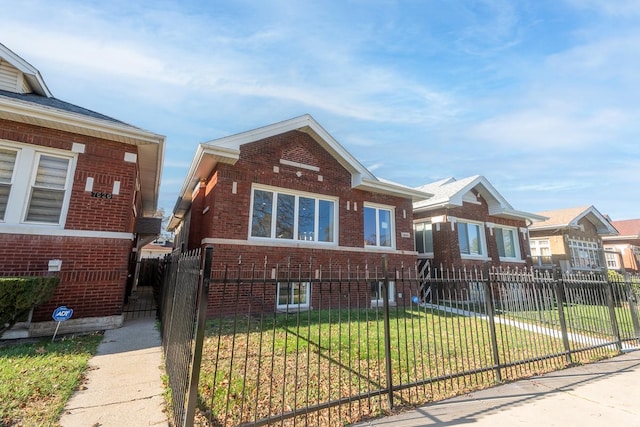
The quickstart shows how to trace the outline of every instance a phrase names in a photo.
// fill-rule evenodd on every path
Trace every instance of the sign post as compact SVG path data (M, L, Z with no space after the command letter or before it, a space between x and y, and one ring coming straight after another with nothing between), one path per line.
M73 309L68 308L64 306L60 306L53 311L52 318L58 322L52 339L52 343L54 341L58 331L61 322L70 319L73 313Z

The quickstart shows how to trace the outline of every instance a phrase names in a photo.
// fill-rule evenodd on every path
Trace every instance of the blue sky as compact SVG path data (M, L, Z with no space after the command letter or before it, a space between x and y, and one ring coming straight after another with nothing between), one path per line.
M167 136L160 206L171 212L197 144L308 113L377 176L410 186L417 186L451 176L484 175L516 209L532 212L591 204L614 219L640 218L640 0L470 0L206 1L64 1L20 1L0 0L3 17L0 27L0 42L38 68L55 97Z

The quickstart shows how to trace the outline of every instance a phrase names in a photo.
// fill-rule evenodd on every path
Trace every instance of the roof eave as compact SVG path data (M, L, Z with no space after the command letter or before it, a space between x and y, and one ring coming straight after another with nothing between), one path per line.
M240 151L235 149L205 144L199 144L180 191L169 222L168 227L169 231L175 229L191 206L191 196L197 184L202 180L208 178L218 164L222 163L234 165L239 159Z
M354 181L353 184L353 188L355 189L390 195L404 198L408 198L415 202L428 199L432 196L430 193L426 193L415 189L373 179L361 178Z

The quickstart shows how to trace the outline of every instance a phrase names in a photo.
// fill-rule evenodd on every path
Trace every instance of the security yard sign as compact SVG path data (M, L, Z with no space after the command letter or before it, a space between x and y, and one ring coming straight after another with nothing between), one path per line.
M73 313L73 309L68 308L65 306L60 306L53 311L52 318L59 323L57 323L56 329L52 338L52 343L56 336L61 322L67 320L71 318Z

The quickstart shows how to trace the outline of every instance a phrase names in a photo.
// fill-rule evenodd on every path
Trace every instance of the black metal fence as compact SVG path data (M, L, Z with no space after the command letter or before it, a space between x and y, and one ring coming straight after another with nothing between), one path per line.
M612 355L640 344L637 295L640 278L591 274L560 275L526 270L428 270L426 277L418 276L416 268L388 270L382 260L379 266L268 265L266 259L262 266L239 265L210 273L209 320L205 329L199 374L197 424L217 426L248 425L344 425L387 413L396 406L421 404L492 385ZM194 393L183 370L174 374L168 369L173 395ZM194 331L193 309L177 311L186 329ZM192 301L195 297L184 288L172 297ZM167 352L167 361L187 357ZM188 426L195 421L190 414L181 418ZM191 344L191 352L198 352L198 345ZM181 344L192 337L185 332Z

